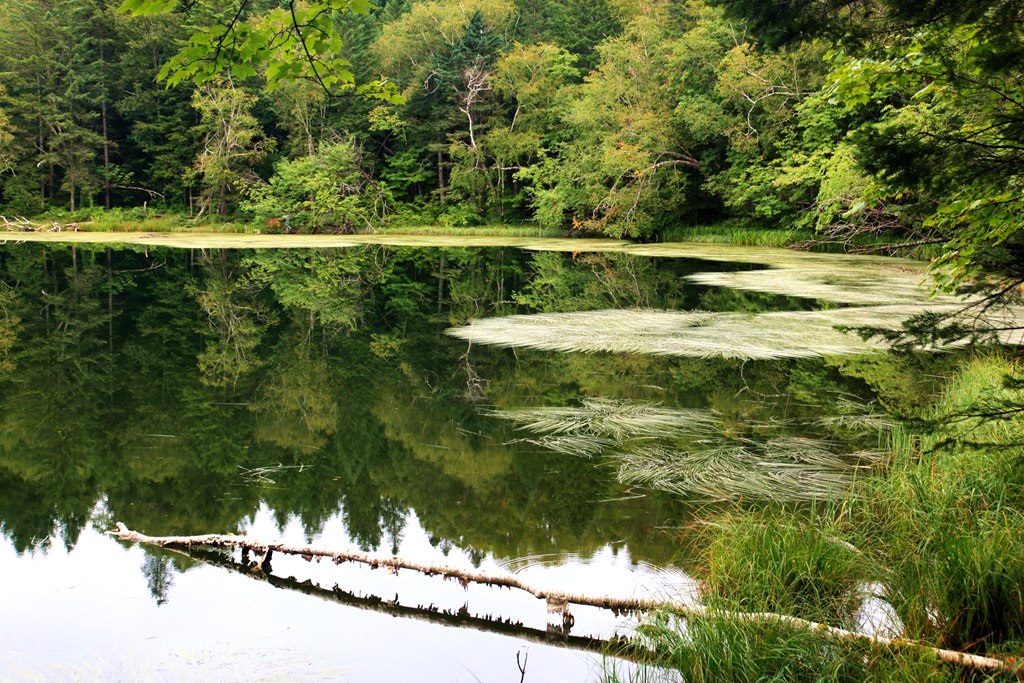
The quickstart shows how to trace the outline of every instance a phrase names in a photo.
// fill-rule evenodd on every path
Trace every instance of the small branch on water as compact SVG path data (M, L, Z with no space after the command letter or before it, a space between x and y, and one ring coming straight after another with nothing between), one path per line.
M541 589L525 583L514 576L501 576L460 570L450 567L413 563L394 557L374 557L365 553L346 551L334 551L276 543L267 543L236 536L211 534L207 535L151 537L131 530L119 521L115 530L107 533L120 540L174 548L204 546L238 549L263 557L257 562L256 570L269 573L271 552L314 558L329 558L336 564L351 562L366 564L372 568L407 569L428 575L457 580L466 588L471 583L519 589L538 597L559 608L568 603L591 606L626 612L659 609L671 610L683 617L716 618L749 623L775 623L812 632L838 640L866 641L876 646L913 649L930 654L945 663L976 670L1012 675L1024 681L1024 669L999 659L939 648L901 639L892 639L859 633L782 614L729 612L674 600L636 597L628 598L562 593ZM519 669L525 674L525 660Z
M520 683L524 683L528 658L528 650L517 650L516 657L517 666L521 674ZM523 654L522 661L520 661L520 655Z

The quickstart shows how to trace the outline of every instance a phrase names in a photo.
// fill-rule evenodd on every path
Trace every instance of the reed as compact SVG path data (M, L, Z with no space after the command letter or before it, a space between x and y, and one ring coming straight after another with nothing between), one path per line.
M861 492L863 502L851 530L876 545L886 544L880 563L892 602L910 636L956 647L992 651L1024 651L1024 413L997 420L970 417L971 411L992 401L1024 404L1024 395L1004 385L1003 377L1015 370L1014 361L999 352L972 357L948 386L943 397L931 412L936 425L911 439L904 433L894 433L892 441L892 476L864 483Z
M468 227L455 227L436 225L401 225L385 223L377 227L377 234L398 235L402 234L411 235L467 236L493 236L562 238L566 236L564 229L544 227L536 224L490 224Z
M784 247L798 241L814 239L814 231L790 229L753 228L726 223L702 226L682 226L668 230L661 236L664 242L687 242L769 247Z
M853 626L853 613L859 602L858 585L869 578L860 553L840 540L844 532L840 524L827 518L799 520L764 512L753 512L744 514L727 514L717 522L707 540L706 559L703 575L706 587L705 601L725 609L756 612L776 611L797 617L844 627Z

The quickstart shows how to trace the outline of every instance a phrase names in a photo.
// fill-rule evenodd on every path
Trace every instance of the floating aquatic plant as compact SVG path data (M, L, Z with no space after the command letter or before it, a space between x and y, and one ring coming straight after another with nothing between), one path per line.
M913 303L956 303L962 301L959 297L945 295L933 296L931 286L920 271L885 267L872 263L862 264L842 264L780 268L727 272L705 272L688 275L688 279L699 284L814 299L854 305L889 305Z
M766 359L861 354L887 348L887 343L880 339L863 340L859 335L836 328L876 328L898 330L907 319L922 312L922 306L899 305L846 308L824 311L795 311L752 314L639 310L608 310L511 316L476 320L465 326L449 329L448 334L474 343L567 352L605 352L702 357L721 357L743 359ZM1003 343L1024 344L1024 331L1006 329L1016 320L1024 321L1024 308L989 312L979 325L992 330ZM956 314L961 308L949 304L928 306L929 311Z

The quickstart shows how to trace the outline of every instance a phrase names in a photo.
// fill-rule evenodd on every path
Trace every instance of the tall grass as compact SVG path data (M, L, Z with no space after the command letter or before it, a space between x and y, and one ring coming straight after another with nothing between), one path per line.
M728 514L712 529L706 550L708 561L704 573L707 601L728 610L747 612L774 612L848 628L859 597L856 587L868 578L862 557L856 549L840 541L842 531L836 523L782 523L771 513Z
M867 523L875 531L865 539L877 545L884 540L886 551L880 554L881 576L888 586L890 599L911 637L925 639L947 647L979 650L1008 649L1024 655L1024 414L997 421L968 416L973 407L995 401L1024 402L1024 395L1003 386L1002 377L1015 369L1013 361L998 353L972 358L955 377L932 412L939 426L920 435L918 444L894 443L892 475L866 483L860 492L863 500L853 519L852 531L862 534Z
M726 609L787 614L839 626L856 627L864 585L878 586L891 607L903 637L933 646L1001 656L1024 663L1024 414L991 421L969 416L976 406L1024 404L1024 394L1003 382L1003 377L1021 366L1003 352L992 352L970 358L927 412L932 420L927 428L898 427L888 430L888 474L862 479L844 496L815 511L736 509L704 527L692 542L701 543L703 558L692 572L703 580L705 603ZM919 680L986 679L902 651L824 639L810 632L791 632L782 624L735 623L726 619L686 620L658 617L641 630L660 658L689 681L736 680Z
M895 235L859 235L849 240L830 240L812 229L800 228L763 228L753 227L742 221L728 219L711 225L679 226L664 231L659 237L664 242L682 242L770 247L786 247L793 246L799 249L812 249L817 252L832 253L850 253L859 250L878 250L870 253L892 253L918 258L930 259L939 255L942 250L935 245L927 245L893 250L892 245L901 243L904 239Z
M64 231L93 232L132 232L155 233L196 232L248 233L259 232L258 226L254 226L243 221L225 219L218 216L210 216L199 219L191 218L186 214L175 211L145 210L141 208L117 208L106 210L100 207L89 207L74 211L51 211L31 219L43 229L50 224L61 226Z
M842 642L828 639L808 631L770 622L738 622L725 617L711 616L681 620L663 614L647 621L640 631L640 638L654 648L656 665L624 677L611 670L605 677L605 681L683 681L687 683L766 682L931 681L954 681L967 679L967 673L951 667L940 669L935 666L934 660L910 650L895 650L862 642ZM986 676L969 680L987 680Z
M726 221L717 224L696 226L678 226L665 231L660 237L662 242L684 242L769 247L783 247L796 242L812 239L815 235L813 231L792 229L770 228L753 228Z
M377 227L376 232L380 234L456 236L483 236L534 237L548 237L553 238L566 237L566 231L559 228L544 227L537 224L486 224L478 226L464 227L457 227L437 225L410 225L385 223Z

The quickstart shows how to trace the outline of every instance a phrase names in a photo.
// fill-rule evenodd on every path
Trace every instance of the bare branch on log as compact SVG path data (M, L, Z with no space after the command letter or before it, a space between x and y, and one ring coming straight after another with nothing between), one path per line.
M350 551L335 551L277 543L267 543L238 536L213 534L206 535L152 537L131 530L119 521L115 530L107 533L120 540L169 547L209 546L236 549L262 556L256 568L266 568L272 552L312 558L329 558L336 564L351 562L365 564L373 568L385 567L392 570L407 569L428 575L458 580L463 586L473 583L519 589L538 597L559 608L566 603L624 611L667 609L686 617L719 618L748 623L779 623L839 640L867 641L874 645L901 648L913 648L933 655L942 662L976 670L1012 674L1024 681L1024 667L993 658L934 647L902 639L893 639L859 633L782 614L730 612L663 598L596 596L551 591L532 586L513 576L501 576L461 570L451 567L419 564L394 557L375 557L365 553Z

